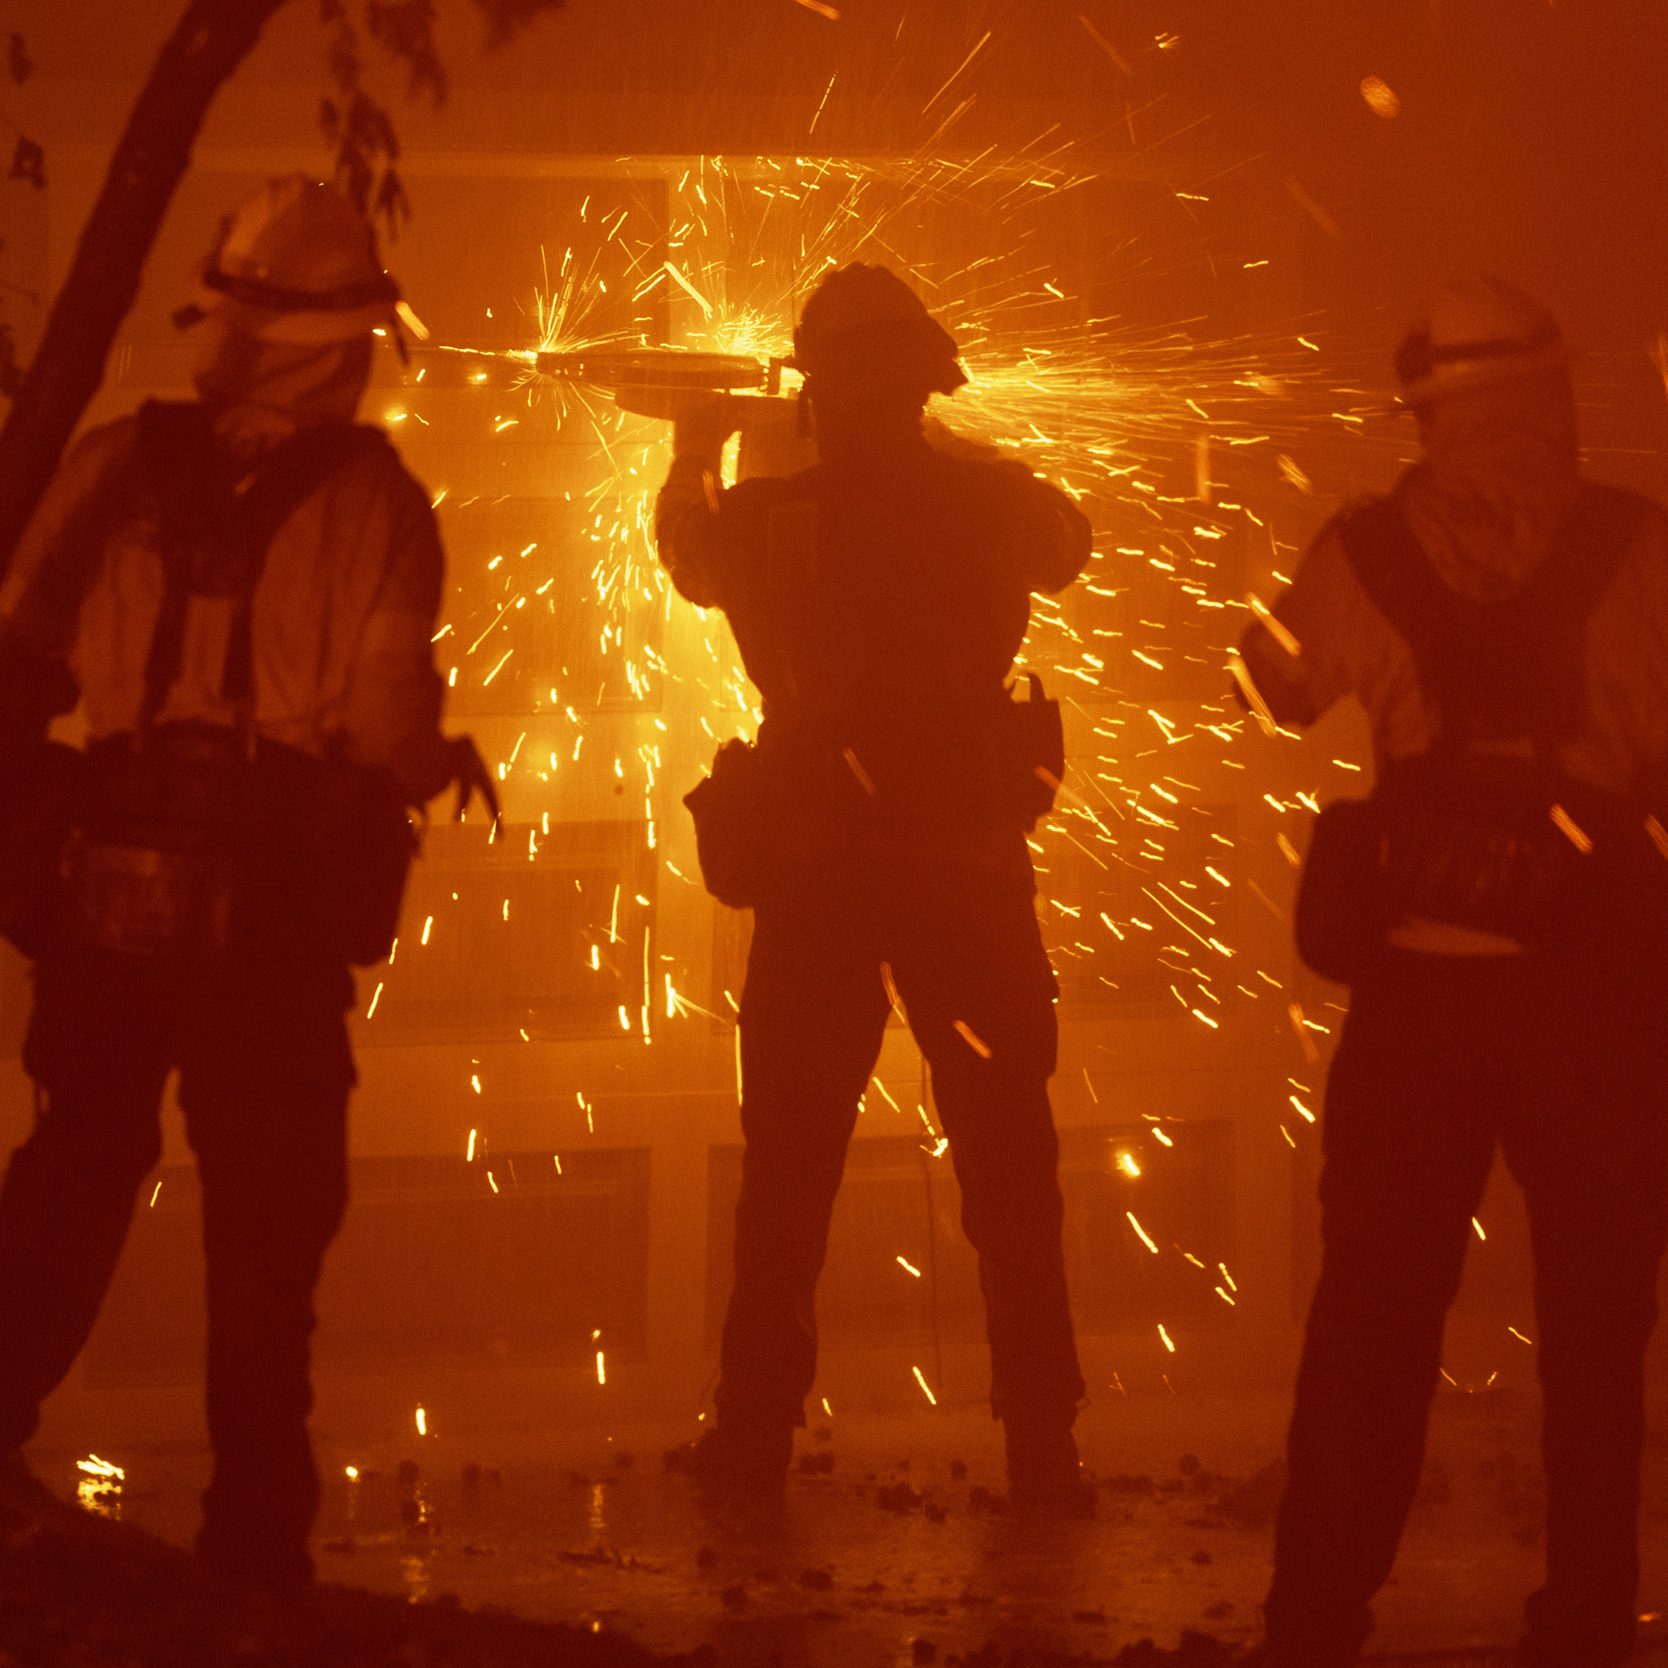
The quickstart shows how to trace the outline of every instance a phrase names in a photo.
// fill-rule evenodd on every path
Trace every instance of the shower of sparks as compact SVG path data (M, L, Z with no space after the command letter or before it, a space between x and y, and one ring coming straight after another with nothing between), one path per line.
M886 262L909 277L960 344L970 384L928 414L937 444L1016 458L1079 501L1097 532L1086 576L1064 597L1037 597L1019 669L1040 671L1067 710L1069 766L1054 812L1032 835L1045 933L1062 982L1062 1014L1120 1001L1186 1023L1196 1055L1231 1050L1268 1007L1304 1068L1319 1058L1309 1022L1285 993L1284 852L1331 784L1266 711L1232 649L1254 617L1294 656L1302 647L1258 598L1278 594L1317 515L1310 498L1377 470L1379 395L1328 381L1323 333L1312 318L1260 334L1220 336L1195 320L1155 329L1127 325L1098 294L1080 295L1037 254L1043 218L1096 183L1056 138L1009 156L955 160L693 159L664 167L665 206L582 206L571 225L545 226L544 274L521 346L423 346L394 418L419 417L443 364L477 400L479 431L454 438L521 462L541 440L579 482L552 501L565 530L495 523L490 548L466 553L435 640L448 686L483 712L517 714L491 767L508 807L501 864L559 861L564 827L601 791L628 808L642 845L614 882L571 881L586 926L577 942L547 946L603 992L616 1036L648 1045L665 1026L728 1024L736 1003L713 976L708 942L682 943L656 910L656 895L699 884L680 805L686 762L757 726L760 711L722 620L675 603L652 548L652 502L670 455L668 424L622 411L587 365L654 347L757 365L757 390L789 352L797 308L825 270L854 259ZM519 920L495 867L427 915L370 1002L390 1013L422 956L459 956L462 912L481 913L507 934ZM748 419L793 430L793 372L775 401L756 391L735 395ZM1152 1155L1115 1154L1122 1178L1160 1171L1178 1140L1151 1122ZM1278 1114L1315 1115L1275 1080L1268 1095L1270 1139L1297 1144ZM1114 239L1110 259L1152 264L1134 236ZM978 46L937 96L950 109ZM433 482L448 515L477 504ZM581 1088L574 1097L590 1135L599 1111ZM1199 1289L1233 1303L1226 1270ZM1153 1256L1167 1253L1131 1214L1128 1222ZM990 1048L960 1020L960 1037L982 1059ZM908 1113L876 1082L889 1116Z
M123 1491L126 1475L124 1468L95 1454L90 1454L76 1463L77 1478L76 1491L77 1504L95 1515L117 1520L122 1517Z

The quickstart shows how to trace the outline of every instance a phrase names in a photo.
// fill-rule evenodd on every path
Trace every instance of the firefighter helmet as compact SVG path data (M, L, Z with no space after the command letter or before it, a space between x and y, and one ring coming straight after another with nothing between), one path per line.
M1545 370L1568 366L1568 350L1557 322L1540 304L1498 278L1484 277L1447 285L1431 296L1398 348L1394 359L1402 407L1417 407L1451 395L1465 393Z
M382 326L393 326L401 299L397 284L381 265L374 231L366 216L335 187L297 173L276 178L225 220L215 244L201 270L193 299L174 316L184 326L214 313L233 329L261 341L301 345L323 345L348 341Z
M830 272L807 300L794 335L793 365L810 381L840 380L909 385L927 392L952 393L967 382L953 337L932 318L912 288L885 266L853 263Z

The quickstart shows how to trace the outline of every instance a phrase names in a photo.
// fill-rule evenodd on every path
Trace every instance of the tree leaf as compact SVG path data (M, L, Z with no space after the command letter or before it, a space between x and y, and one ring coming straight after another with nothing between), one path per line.
M24 181L39 189L45 188L46 182L44 150L39 144L25 136L20 135L14 149L8 177Z
M398 173L392 165L384 168L376 190L372 206L373 217L382 220L391 239L397 236L402 226L409 221L411 213L410 204Z
M365 18L368 34L388 53L407 67L409 96L427 94L436 105L443 102L448 84L435 41L435 11L433 0L365 0Z
M487 18L489 45L501 45L529 26L540 16L560 9L565 0L473 0L477 7Z

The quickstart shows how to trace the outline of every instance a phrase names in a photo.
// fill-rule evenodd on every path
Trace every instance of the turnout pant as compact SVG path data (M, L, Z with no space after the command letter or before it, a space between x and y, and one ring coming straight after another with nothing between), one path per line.
M1535 1272L1535 1340L1542 1391L1547 1513L1545 1582L1528 1603L1525 1658L1548 1668L1607 1668L1626 1657L1633 1641L1645 1351L1655 1316L1656 1275L1668 1232L1668 1102L1658 1018L1616 996L1616 988L1531 958L1440 958L1400 952L1357 988L1328 1084L1323 1132L1322 1271L1310 1314L1289 1438L1289 1480L1277 1527L1275 1578L1266 1604L1270 1637L1302 1662L1349 1662L1370 1628L1369 1602L1388 1576L1421 1471L1428 1410L1438 1375L1445 1315L1457 1291L1471 1224L1498 1146L1526 1198Z
M890 1008L886 970L931 1071L935 1102L961 1191L963 1228L977 1255L991 1353L993 1410L1000 1418L1069 1426L1083 1393L1066 1290L1056 1138L1047 1090L1056 1054L1055 982L1041 941L1028 873L1002 879L944 868L805 895L758 907L740 1015L744 1163L736 1229L734 1281L723 1336L718 1411L721 1427L781 1431L802 1421L817 1362L814 1296L858 1103L877 1059Z
M305 1579L319 1488L308 1433L312 1301L324 1254L343 1218L347 1192L346 1107L354 1073L344 1021L353 986L345 968L230 968L213 977L169 974L149 965L90 958L42 964L23 1062L37 1089L34 1132L13 1154L0 1191L0 1450L19 1447L35 1432L40 1402L69 1371L92 1329L129 1226L136 1196L161 1155L160 1102L171 1070L200 1174L207 1280L207 1411L214 1461L198 1548L208 1563L229 1573L280 1583Z

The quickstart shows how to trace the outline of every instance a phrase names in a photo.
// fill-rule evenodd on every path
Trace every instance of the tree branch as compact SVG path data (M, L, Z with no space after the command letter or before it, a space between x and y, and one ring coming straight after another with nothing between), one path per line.
M0 432L0 577L78 422L101 382L112 342L136 295L143 262L190 158L192 147L213 98L256 44L267 21L287 0L190 0L183 18L162 49L137 100L79 244L65 284L53 303L37 351Z

